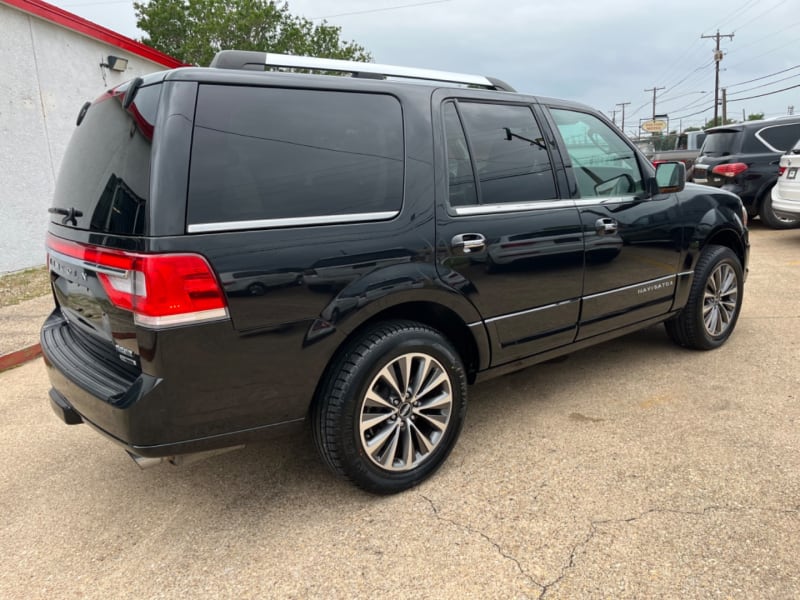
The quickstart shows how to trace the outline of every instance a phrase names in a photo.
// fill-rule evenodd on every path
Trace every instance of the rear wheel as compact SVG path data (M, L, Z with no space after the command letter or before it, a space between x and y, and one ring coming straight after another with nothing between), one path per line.
M397 493L418 484L438 469L450 452L460 432L466 408L466 377L460 357L451 345L439 332L419 323L404 321L394 321L377 325L361 335L342 352L323 385L311 415L315 442L322 457L334 472L370 492L382 494Z
M800 224L800 217L786 217L778 216L774 211L772 202L771 187L764 195L760 204L759 212L759 216L762 222L769 227L775 229L786 229L795 227Z
M694 278L687 303L679 314L665 322L667 332L673 341L682 346L696 349L709 350L718 347L724 343L734 330L741 308L743 288L743 271L738 256L728 247L711 245L704 250L696 266Z

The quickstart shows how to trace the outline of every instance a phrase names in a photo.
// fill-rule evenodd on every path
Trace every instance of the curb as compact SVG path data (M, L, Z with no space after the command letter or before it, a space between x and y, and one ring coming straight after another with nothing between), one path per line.
M19 366L40 356L42 354L40 343L35 344L19 350L0 356L0 372Z

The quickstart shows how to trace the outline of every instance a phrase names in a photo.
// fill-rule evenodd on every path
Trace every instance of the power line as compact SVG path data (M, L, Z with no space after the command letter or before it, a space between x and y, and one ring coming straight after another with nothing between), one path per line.
M429 1L410 4L398 5L364 10L330 15L310 18L309 20L322 20L332 18L382 12L407 8L423 6L444 3L452 1L453 0L429 0Z
M743 89L738 91L737 93L743 93L749 91L766 87L773 85L779 82L800 77L800 73L796 75L794 75L779 79L766 83L748 88Z
M766 75L752 79L740 82L726 86L727 88L736 87L749 83L761 80L777 75L796 69L800 68L800 65L797 65Z
M770 92L741 98L731 99L727 100L730 102L735 102L757 98L768 96L784 92L793 89L800 87L800 83L792 86Z

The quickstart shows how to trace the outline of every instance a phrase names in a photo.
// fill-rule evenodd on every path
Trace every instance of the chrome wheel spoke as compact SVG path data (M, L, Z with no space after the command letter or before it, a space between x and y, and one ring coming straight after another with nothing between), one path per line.
M403 398L405 394L403 389L404 387L401 381L398 381L397 377L392 365L388 365L380 371L377 379L381 379L389 385L399 398ZM376 382L373 382L373 388Z
M446 374L442 371L436 374L427 384L424 389L417 394L416 395L418 399L422 399L431 392L449 380Z
M361 418L360 429L362 433L375 427L389 420L394 415L390 411L385 413L362 413Z
M426 435L425 436L415 424L411 424L410 429L414 434L419 443L422 447L422 451L426 453L430 452L434 447L435 445Z

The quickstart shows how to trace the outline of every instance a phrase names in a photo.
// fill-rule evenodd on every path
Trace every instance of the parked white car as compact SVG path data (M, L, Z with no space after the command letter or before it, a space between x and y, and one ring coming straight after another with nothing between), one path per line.
M800 214L800 140L798 140L790 151L781 157L779 165L780 176L772 190L772 203L773 209L777 216L787 218L798 218Z

